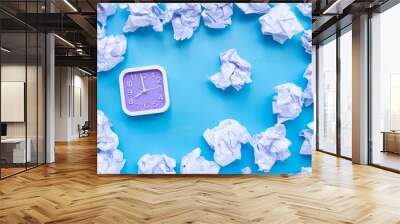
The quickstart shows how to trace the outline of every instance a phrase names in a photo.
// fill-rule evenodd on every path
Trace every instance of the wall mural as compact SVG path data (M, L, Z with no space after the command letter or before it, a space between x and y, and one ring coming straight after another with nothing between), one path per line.
M97 50L98 96L97 173L102 174L287 174L310 173L314 129L313 96L313 81L311 61L312 48L311 39L311 4L259 3L164 3L99 3L97 7Z

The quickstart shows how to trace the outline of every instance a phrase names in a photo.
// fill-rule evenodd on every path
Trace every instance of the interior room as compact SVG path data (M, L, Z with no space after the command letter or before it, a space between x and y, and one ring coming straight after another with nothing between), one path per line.
M45 56L44 48L45 42L45 35L33 29L20 26L14 27L21 30L8 31L4 29L1 33L1 55L0 59L1 69L0 75L1 87L1 159L0 166L2 178L33 168L45 162L45 89L45 76L44 72ZM2 13L3 19L7 16Z
M56 102L55 114L56 114L55 120L56 118L55 128L56 126L55 141L58 142L63 142L76 140L82 137L87 137L88 133L82 133L82 127L86 125L93 127L93 124L89 125L89 91L93 91L95 90L89 89L89 82L94 82L97 80L88 75L86 71L81 69L78 67L65 67L57 66L54 71L58 74L55 78L56 88L55 96Z
M85 31L68 17L66 19L67 26L60 26L62 20L52 17L53 25L45 24L46 20L39 16L51 11L55 14L61 10L74 11L70 5L61 2L29 0L30 1L2 1L0 13L0 36L1 54L0 58L1 104L0 180L55 160L54 149L54 144L60 144L86 137L96 129L96 78L93 74L95 57L91 56L94 51L90 44L94 41L83 35ZM93 10L93 4L83 3L80 10ZM59 32L49 37L47 32Z
M372 146L372 163L380 166L387 167L391 169L400 170L400 102L398 98L400 95L400 66L396 57L400 49L400 45L397 42L396 33L398 33L398 29L393 29L396 25L396 21L400 20L400 5L397 5L392 8L382 13L376 14L371 18L372 40L372 59L371 102L371 118L372 124L371 128Z
M134 3L130 1L93 0L0 0L0 124L1 137L0 152L0 223L389 223L398 224L400 220L400 102L400 67L399 59L400 7L399 0L292 0L283 2L293 4L289 10L297 17L309 22L312 35L312 52L306 55L313 63L311 71L313 106L307 107L311 118L313 108L315 125L310 136L312 169L301 169L301 174L283 174L275 175L259 170L257 175L148 175L99 174L99 144L113 143L111 157L121 158L119 143L127 149L123 153L137 153L134 148L125 147L124 143L137 140L128 129L120 131L126 141L119 141L109 127L128 125L122 120L98 120L98 91L98 80L103 79L102 85L114 85L111 93L118 96L119 83L109 76L120 74L98 72L97 58L98 54L97 38L102 35L123 34L128 40L147 38L156 41L164 34L174 32L171 23L163 24L166 32L155 32L152 27L143 27L129 34L123 33L122 28L114 33L99 33L98 3ZM236 4L230 5L242 24L252 24L262 43L270 44L272 51L262 52L272 56L282 49L292 48L301 56L306 53L300 41L302 33L281 45L270 36L263 36L259 19L283 1L261 3L265 11L249 15L242 12ZM225 32L239 25L234 22L224 30L209 30L201 16L199 28L190 40L175 43L172 34L168 43L182 49L196 43L199 32L221 38ZM218 95L233 101L235 95L244 93L235 91L223 92L211 85L204 85ZM264 102L252 101L257 108L272 111L272 96ZM310 3L310 17L305 17L296 4ZM247 153L242 156L257 169L254 153ZM120 28L127 21L114 17L107 21ZM294 77L302 84L306 84L304 71L300 71ZM127 17L133 14L122 4L119 13ZM157 132L162 137L155 139L149 133L147 141L162 141L163 129ZM108 130L106 138L97 138L101 128ZM132 170L139 166L136 161L123 165ZM303 138L304 133L295 131L292 138ZM191 54L177 57L182 64ZM249 143L240 150L254 150ZM254 85L243 88L249 94ZM214 65L220 62L216 53ZM262 59L261 54L248 54ZM289 168L279 162L282 170ZM209 159L215 154L210 148ZM100 162L112 164L106 158ZM143 84L140 93L146 92ZM133 53L126 50L125 56ZM140 47L131 44L135 50Z

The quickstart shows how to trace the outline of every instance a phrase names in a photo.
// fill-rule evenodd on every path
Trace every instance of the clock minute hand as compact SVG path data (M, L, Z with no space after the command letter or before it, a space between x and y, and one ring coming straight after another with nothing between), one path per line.
M145 89L144 81L142 76L140 76L141 80L142 90L144 92L148 91Z
M145 90L147 91L154 90L160 88L160 86L158 86L156 87L151 88Z

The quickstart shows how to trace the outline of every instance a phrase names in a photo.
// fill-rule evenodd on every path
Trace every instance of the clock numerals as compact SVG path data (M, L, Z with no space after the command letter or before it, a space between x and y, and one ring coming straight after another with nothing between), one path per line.
M136 110L142 110L144 106L144 105L139 103L135 103L134 106L135 109L136 107Z
M128 98L128 103L129 105L133 105L134 103L134 102L133 98Z
M145 110L152 109L156 109L161 105L157 102L147 103L140 104L142 103L134 103L134 100L132 98L128 98L128 105L132 105L132 107L136 110Z
M133 85L133 81L131 79L127 81L127 85L128 87L132 87Z
M127 88L127 93L128 95L132 95L133 93L133 89L129 88L128 90Z

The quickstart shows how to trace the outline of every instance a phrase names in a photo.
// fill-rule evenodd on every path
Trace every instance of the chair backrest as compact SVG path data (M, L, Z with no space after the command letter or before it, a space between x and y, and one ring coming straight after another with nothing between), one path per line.
M86 128L89 129L90 128L90 124L89 121L85 121L84 126L83 124L82 128Z

